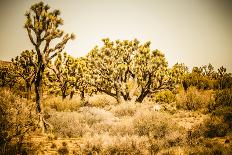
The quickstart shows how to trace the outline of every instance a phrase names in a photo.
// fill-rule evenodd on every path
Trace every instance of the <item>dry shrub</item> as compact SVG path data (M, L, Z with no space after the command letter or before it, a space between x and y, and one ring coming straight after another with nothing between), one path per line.
M33 133L37 127L37 123L38 121L36 117L35 108L32 103L29 102L23 99L21 99L15 96L9 91L5 89L0 89L0 143L0 154L9 154L22 153L23 145L25 137L26 136L28 136Z
M171 103L175 101L176 99L175 93L174 95L170 90L163 90L165 91L161 91L157 93L156 93L154 98L155 102L164 103Z
M66 142L62 142L62 148L61 146L58 150L58 153L61 155L65 155L69 154L69 150L67 146L67 143Z
M91 125L98 123L105 121L105 122L109 122L116 121L117 119L112 113L103 109L95 107L83 107L79 109L80 117L80 121L83 123L85 123L89 125L89 126L93 126Z
M115 98L108 95L103 95L103 94L101 95L96 95L92 97L89 98L88 103L90 106L99 107L104 107L110 105L116 105L117 103L116 99Z
M188 149L188 154L194 154L211 155L231 155L232 153L232 149L231 151L232 145L230 144L226 145L219 142L212 141L211 139L203 139L197 144L199 145L194 146L190 146Z
M185 130L177 125L171 118L168 114L146 110L147 111L141 111L137 113L136 113L133 124L134 124L135 133L140 136L146 136L151 140L151 144L159 148L163 148L175 146L184 144L185 142L186 135L185 134Z
M193 143L197 143L195 142L200 140L198 139L202 137L208 138L219 137L223 137L227 134L229 127L225 122L224 124L223 118L219 117L217 117L213 116L205 120L204 122L193 127L192 131L190 131L189 138L189 142Z
M78 137L83 136L87 131L88 133L89 129L88 125L81 122L80 119L80 114L77 112L54 112L50 113L51 117L47 120L53 125L54 134L61 137Z
M136 110L136 105L134 103L130 102L124 102L124 103L114 106L111 110L114 114L114 115L118 117L127 116L133 116L135 114Z
M215 94L215 98L216 106L220 106L221 105L227 107L232 107L232 88L228 89L220 90L217 90Z
M148 154L148 146L146 145L148 140L146 137L132 136L110 136L107 134L103 134L105 135L95 135L92 137L86 137L86 140L82 146L82 154Z
M105 124L116 121L117 119L118 118L114 117L112 113L99 108L93 107L82 107L76 112L57 112L55 111L50 113L50 117L48 120L54 127L54 131L56 135L63 137L82 137L84 134L97 132L97 130L92 130L96 125L97 124L101 124L101 122L104 122L102 127L105 127Z
M63 98L59 97L50 96L44 99L44 104L46 109L55 109L57 111L77 111L81 106L81 102L80 97L71 99L72 100L66 99L62 100L62 99Z
M223 118L223 122L229 126L230 130L232 130L232 107L224 106L220 106L216 108L212 113L213 116Z
M186 110L196 110L206 108L208 108L211 103L214 102L213 91L211 90L199 90L195 87L189 87L187 91L186 92L184 91L180 92L177 96L177 108L182 108Z
M110 129L109 132L110 135L118 135L122 136L129 135L131 136L134 135L133 119L134 118L125 118L117 122L113 123L112 124Z

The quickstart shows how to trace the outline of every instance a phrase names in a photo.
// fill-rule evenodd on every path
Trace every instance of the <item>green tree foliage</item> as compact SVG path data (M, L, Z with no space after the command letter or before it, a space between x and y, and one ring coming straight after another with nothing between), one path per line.
M218 79L217 83L217 87L218 89L222 89L231 88L232 86L232 75L231 73L227 73L226 70L226 68L222 66L222 67L219 68L217 74L217 81Z
M123 41L117 40L113 42L108 39L103 39L104 46L101 48L96 47L89 53L87 57L89 62L89 74L92 75L90 85L94 86L98 91L103 92L116 98L118 102L122 102L121 101L122 96L124 100L129 100L132 98L131 94L133 82L138 88L137 93L139 94L136 100L138 102L142 102L145 97L149 94L162 90L169 89L173 89L175 81L173 79L173 73L171 69L168 69L168 65L163 54L159 50L150 51L150 41L143 44L139 44L139 41L136 39L132 41L125 40Z
M73 77L74 79L76 74L75 71L75 59L66 53L63 53L63 56L62 54L58 54L57 58L55 60L51 65L48 65L48 71L46 72L47 84L49 87L49 92L52 93L58 94L61 93L62 97L62 99L64 99L69 95L71 86L71 81Z
M14 71L16 76L22 78L24 82L25 89L27 93L27 99L30 99L31 97L31 92L32 86L34 82L35 78L35 72L34 63L36 60L36 56L34 51L32 49L31 51L25 50L27 51L23 51L20 56L15 57L17 58L12 59L13 67Z
M214 72L214 67L210 64L199 67L193 67L192 72L187 74L186 75L184 78L183 85L185 89L185 91L188 87L193 86L197 87L199 89L205 89L203 90L210 89L221 89L230 88L232 85L232 77L231 73L227 73L225 68L223 66L219 68L217 72L215 70Z
M176 78L174 79L176 84L183 84L184 89L187 89L184 87L186 87L183 83L185 77L188 73L188 68L185 64L181 63L176 63L172 68L172 76Z
M171 90L173 89L175 85L174 86L175 83L172 77L172 70L168 68L168 64L163 53L162 54L159 50L155 50L151 51L150 46L150 42L146 42L145 44L139 46L139 47L136 54L134 59L135 59L134 63L135 69L134 69L140 91L139 95L136 101L138 102L142 102L145 97L149 94L157 92L161 90L169 89Z
M33 63L36 71L35 80L36 107L38 113L42 114L41 117L41 126L43 131L45 126L43 119L43 110L41 104L41 91L42 81L45 69L47 65L51 60L61 52L62 52L66 44L70 39L74 39L74 35L64 34L64 33L59 27L63 24L63 20L60 16L60 11L58 10L50 11L50 7L42 2L40 2L31 6L30 10L25 14L26 17L25 28L27 31L30 40L35 49L37 57L37 61ZM52 45L52 41L55 45L53 48ZM53 40L57 40L54 43ZM59 43L59 38L61 39Z
M75 90L79 90L81 98L82 103L85 104L85 92L90 93L95 90L93 86L92 88L89 84L91 79L91 77L89 73L88 75L89 71L87 67L88 62L86 58L85 57L82 57L75 59L74 65L72 69L73 70L74 70L75 75L73 76L71 80L72 90L70 95L70 99L72 99L73 95Z
M10 89L13 88L13 85L14 87L17 80L15 77L15 74L13 69L13 65L9 62L0 61L0 87L9 87Z
M118 102L121 102L121 96L126 100L130 99L129 92L129 85L128 87L129 82L133 76L132 69L132 65L133 61L134 53L138 48L139 43L136 39L132 41L124 40L125 41L116 40L115 42L111 41L107 38L108 39L103 39L104 46L100 48L96 46L87 56L88 62L88 66L90 77L91 75L90 85L94 87L99 91L107 94L116 98Z

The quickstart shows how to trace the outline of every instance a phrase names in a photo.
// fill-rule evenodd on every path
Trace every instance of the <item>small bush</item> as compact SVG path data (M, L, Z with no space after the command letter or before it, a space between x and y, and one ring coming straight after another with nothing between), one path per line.
M232 87L231 89L217 90L215 94L215 100L216 106L223 106L232 107Z
M164 103L171 103L175 101L176 99L175 93L174 95L170 90L166 90L164 91L158 92L155 96L155 102Z
M146 144L148 140L146 137L130 136L110 136L106 134L102 135L94 135L93 137L85 138L87 139L82 146L83 154L133 154L148 154L148 147Z
M207 119L203 122L203 123L193 127L193 128L190 135L189 134L190 142L196 143L195 142L195 141L199 141L199 138L202 137L208 138L219 137L223 137L227 134L229 126L225 123L224 122L222 118L216 117L212 117Z
M54 134L58 136L65 137L81 137L88 133L93 132L93 133L99 130L100 129L96 129L96 131L92 131L92 127L94 129L97 125L99 128L101 123L105 128L108 121L109 125L111 121L112 122L113 122L117 119L112 113L99 108L93 107L82 107L76 112L57 112L55 111L50 113L51 117L47 120L54 126Z
M44 104L46 109L55 109L57 111L77 111L81 106L81 102L80 98L75 98L71 100L67 99L63 100L62 99L61 97L55 97L49 96L48 98L44 99Z
M67 143L66 142L62 142L62 148L61 146L58 150L58 153L61 155L65 155L69 154L69 150L67 146Z
M136 110L136 105L134 103L128 102L124 102L124 103L114 106L111 110L114 114L114 115L118 117L127 116L133 116L135 114Z
M61 137L80 137L84 135L85 133L89 131L89 126L88 128L87 124L83 124L80 120L80 116L79 113L75 112L53 112L52 114L51 112L51 116L48 120L53 126L54 129L53 130L54 134Z
M213 95L213 91L211 90L198 90L197 88L193 87L189 87L187 91L186 92L184 91L180 92L177 96L177 108L182 108L188 110L197 110L199 109L208 108L210 104L214 101Z
M155 141L159 140L160 142L159 144L161 148L164 147L170 147L178 145L185 143L185 133L184 129L180 127L172 120L171 121L171 117L164 113L155 112L149 111L144 111L136 114L134 121L134 125L135 133L139 135L140 136L148 136L151 140L155 140Z
M109 122L113 121L117 119L112 113L103 109L94 107L84 107L79 110L80 117L80 121L85 124L88 124L90 127L97 123L104 122L102 121Z
M205 139L200 142L199 143L198 145L189 147L188 150L188 154L192 154L192 155L196 154L203 155L228 155L232 154L232 150L230 149L232 146L230 145L231 146L226 146L220 143L212 141L211 139Z
M89 98L88 103L90 106L99 107L104 107L110 105L116 105L117 103L116 99L108 95L96 95L94 96Z

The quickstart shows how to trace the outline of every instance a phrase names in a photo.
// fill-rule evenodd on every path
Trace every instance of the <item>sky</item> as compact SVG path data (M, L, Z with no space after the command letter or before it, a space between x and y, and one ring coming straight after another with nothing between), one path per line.
M216 69L223 65L230 72L232 72L232 0L42 0L51 7L51 10L56 9L61 10L61 16L64 21L63 30L68 33L74 33L76 36L76 40L68 42L65 48L66 52L71 55L77 57L86 55L95 45L102 45L101 39L109 37L112 40L120 39L122 40L126 39L130 40L136 38L141 42L152 41L151 45L152 49L158 49L164 53L167 60L171 66L178 62L186 64L190 68L194 66L202 66L211 63ZM40 1L36 0L0 0L0 60L10 60L20 54L24 50L33 48L30 42L25 29L23 27L25 20L26 20L24 15L31 5Z

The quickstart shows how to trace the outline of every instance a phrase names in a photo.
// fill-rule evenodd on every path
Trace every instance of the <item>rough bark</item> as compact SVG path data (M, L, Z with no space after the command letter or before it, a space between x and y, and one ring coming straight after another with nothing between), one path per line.
M146 90L142 89L141 93L137 99L136 98L136 102L142 103L142 102L147 95L149 94L149 90Z

